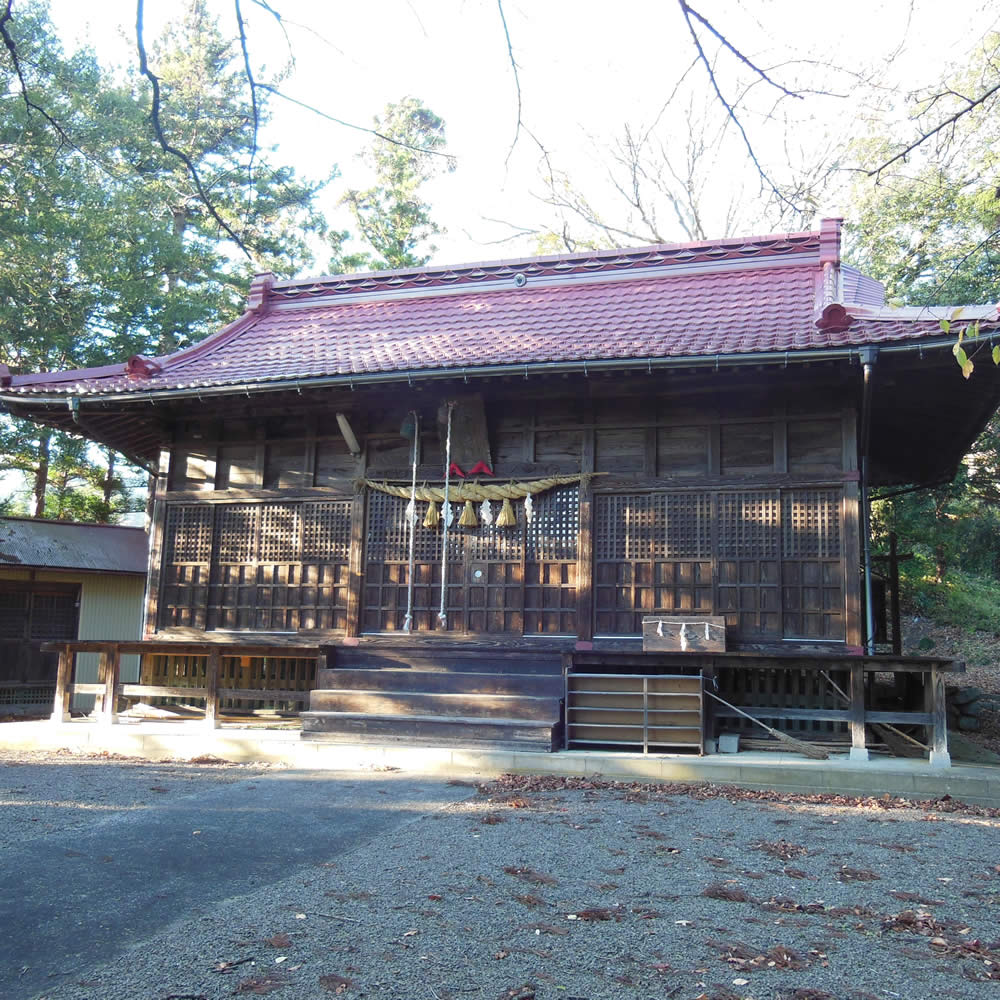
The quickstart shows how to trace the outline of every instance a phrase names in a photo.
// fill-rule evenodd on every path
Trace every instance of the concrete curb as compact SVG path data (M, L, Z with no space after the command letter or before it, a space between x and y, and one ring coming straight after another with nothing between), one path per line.
M389 745L353 745L300 740L298 731L237 728L206 730L200 722L130 722L108 727L89 720L58 724L46 721L0 723L0 748L8 750L68 750L80 753L111 753L156 760L193 758L209 755L237 762L266 761L303 769L336 771L392 767L418 773L490 776L505 773L593 776L640 782L704 782L808 794L818 792L857 796L888 795L927 800L947 795L964 802L1000 808L1000 767L957 764L947 768L931 768L926 761L873 757L866 762L852 761L845 755L832 755L828 761L815 761L789 753L754 751L699 757L683 755L647 755L592 751L565 751L546 753Z

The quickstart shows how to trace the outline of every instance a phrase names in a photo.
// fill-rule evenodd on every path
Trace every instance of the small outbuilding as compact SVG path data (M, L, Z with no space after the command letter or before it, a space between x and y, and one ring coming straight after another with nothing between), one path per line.
M0 714L47 713L53 701L58 654L41 649L45 642L85 639L134 640L141 635L149 536L143 528L10 517L0 519ZM97 654L93 653L80 655L78 677L81 682L97 681ZM123 660L123 674L138 675L138 657L132 656ZM79 708L89 708L92 696L79 696Z

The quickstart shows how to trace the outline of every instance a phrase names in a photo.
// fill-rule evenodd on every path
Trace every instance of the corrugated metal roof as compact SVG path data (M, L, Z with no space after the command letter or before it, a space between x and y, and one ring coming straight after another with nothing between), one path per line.
M145 575L147 568L148 536L142 528L67 522L26 518L0 518L0 567L35 568L138 574Z

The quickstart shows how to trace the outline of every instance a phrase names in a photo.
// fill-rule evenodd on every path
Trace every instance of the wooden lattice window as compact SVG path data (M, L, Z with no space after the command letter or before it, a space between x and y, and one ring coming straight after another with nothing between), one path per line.
M578 486L569 486L549 491L533 499L533 518L526 526L525 553L523 630L525 634L545 634L574 635L576 631L578 554L580 522ZM523 517L523 505L517 504L519 517Z
M342 629L346 627L351 500L169 506L164 529L165 539L159 617L160 627L181 626L212 630L293 631L303 629Z
M302 559L308 562L342 561L346 563L349 559L351 528L351 505L343 501L306 503L302 505Z
M206 563L210 562L212 543L212 509L204 505L170 505L168 509L165 530L167 561L171 563Z
M78 630L79 587L71 584L14 584L0 586L0 640L58 641L76 639Z

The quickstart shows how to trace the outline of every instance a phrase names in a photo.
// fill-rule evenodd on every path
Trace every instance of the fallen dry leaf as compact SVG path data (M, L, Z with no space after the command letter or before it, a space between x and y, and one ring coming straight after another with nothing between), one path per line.
M761 841L751 844L751 849L763 852L773 857L787 861L793 858L808 855L808 850L803 846L788 842L782 839L773 842L767 841Z
M520 986L509 989L499 994L497 1000L535 1000L536 996L536 987L532 984L527 983Z
M881 880L881 876L871 870L863 869L855 869L843 865L836 875L837 880L845 883L852 882Z
M728 886L721 883L714 883L709 885L702 891L701 895L711 898L740 903L751 902L751 898L745 891L738 887L734 886Z
M353 985L353 981L346 977L335 974L327 974L319 977L319 983L326 991L342 994L347 992Z
M280 989L284 984L284 980L272 974L261 976L251 977L240 982L237 988L236 992L243 993L251 993L257 995L265 995Z
M544 900L540 897L536 895L528 893L528 894L515 895L513 899L518 902L530 907L538 906L543 904Z
M615 920L620 922L621 918L621 911L603 908L589 908L584 910L568 915L568 919L575 919L585 921L606 921Z

